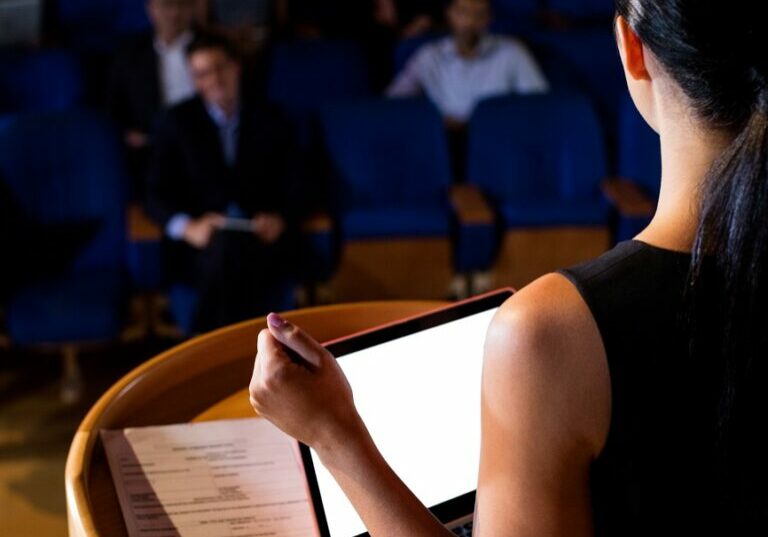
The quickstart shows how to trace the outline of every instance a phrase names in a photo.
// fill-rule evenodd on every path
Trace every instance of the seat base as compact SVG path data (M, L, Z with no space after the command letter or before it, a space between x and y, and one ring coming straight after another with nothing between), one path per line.
M546 274L600 256L610 248L610 234L608 228L598 227L559 227L553 228L508 230L504 235L498 260L491 273L494 287L509 286L519 289Z
M397 299L442 299L450 294L450 286L453 278L451 245L449 239L437 238L417 238L413 239L382 239L346 242L337 273L330 283L330 288L334 301L346 302L364 300Z

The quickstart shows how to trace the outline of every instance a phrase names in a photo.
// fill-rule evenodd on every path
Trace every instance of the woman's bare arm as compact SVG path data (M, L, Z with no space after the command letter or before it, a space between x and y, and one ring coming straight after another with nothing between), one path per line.
M504 305L492 323L486 342L483 381L481 464L475 517L476 537L588 536L592 534L589 466L601 450L607 434L610 417L610 382L601 339L591 314L576 290L562 276L550 275L539 280L519 293Z
M538 282L508 302L494 320L487 340L483 382L483 439L475 531L475 537L573 536L590 534L588 467L607 433L606 373L599 335L586 307L570 285L557 275ZM351 390L334 358L299 328L271 317L271 327L259 335L259 350L250 391L253 408L290 435L313 447L353 504L373 537L446 537L450 535L394 473L381 456L354 407ZM282 349L281 344L293 349L309 362L309 368L293 363Z

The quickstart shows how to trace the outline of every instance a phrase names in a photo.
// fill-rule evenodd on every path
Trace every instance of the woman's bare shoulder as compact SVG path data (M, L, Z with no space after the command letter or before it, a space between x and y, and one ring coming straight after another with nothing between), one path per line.
M486 372L492 372L502 385L500 390L531 390L554 406L548 410L558 413L555 421L581 432L594 448L596 454L602 449L610 421L610 379L605 352L599 330L588 307L575 287L564 277L558 274L549 274L527 286L507 301L498 312L490 327L486 345Z

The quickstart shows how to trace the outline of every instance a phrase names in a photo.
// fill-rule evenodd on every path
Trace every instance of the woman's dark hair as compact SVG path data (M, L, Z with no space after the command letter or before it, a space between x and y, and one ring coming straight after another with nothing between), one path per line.
M734 139L712 167L701 188L700 204L701 212L686 295L689 307L686 324L694 367L710 367L718 381L719 395L712 409L717 415L715 445L724 467L731 506L743 511L744 482L755 482L748 474L755 469L744 468L765 445L754 444L755 430L768 409L768 285L768 103L768 59L763 0L616 0L617 14L624 17L643 42L682 89L699 120L709 129L717 129ZM755 452L743 453L746 445L753 445Z

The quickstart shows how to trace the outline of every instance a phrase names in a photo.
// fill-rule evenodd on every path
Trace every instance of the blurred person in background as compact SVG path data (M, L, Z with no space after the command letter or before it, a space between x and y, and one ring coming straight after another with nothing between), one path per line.
M489 34L492 17L491 0L453 0L445 12L451 35L427 44L420 48L386 91L389 97L407 97L426 95L437 107L443 116L448 131L455 178L461 180L464 174L467 142L466 125L478 103L484 99L511 93L530 94L548 92L549 85L536 61L524 45L513 39Z
M186 100L196 93L186 60L185 49L194 38L194 23L198 2L194 0L146 0L146 8L152 27L151 31L128 40L115 57L110 83L109 100L110 110L120 129L127 152L129 171L134 180L134 196L142 198L149 157L149 152L153 129L160 113L165 109Z
M196 37L187 48L188 63L198 95L170 109L159 127L149 177L148 213L164 228L166 239L164 251L168 276L172 282L185 284L195 289L198 299L194 331L204 331L247 319L267 311L282 299L272 295L291 268L294 246L293 219L287 208L297 206L290 164L291 135L284 121L271 109L262 104L246 100L241 90L241 68L238 55L229 41L214 35Z
M525 47L515 40L490 34L489 29L492 19L492 10L490 0L453 0L447 10L446 15L452 35L425 45L418 51L392 83L387 92L390 97L405 97L426 94L438 107L449 126L460 126L465 125L479 101L486 98L511 93L529 94L546 92L549 88L548 83L535 60Z

